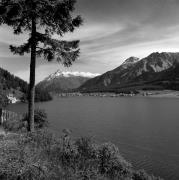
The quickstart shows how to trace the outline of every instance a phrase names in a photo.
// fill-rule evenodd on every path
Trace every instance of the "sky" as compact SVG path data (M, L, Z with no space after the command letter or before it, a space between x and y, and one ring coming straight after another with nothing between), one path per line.
M84 20L83 25L73 33L69 33L64 36L63 39L70 40L74 40L79 39L81 52L79 59L69 68L65 68L55 61L50 63L41 58L37 59L36 76L36 81L37 83L45 78L50 74L58 70L65 71L78 71L95 73L99 73L101 74L117 67L126 59L131 56L135 56L141 58L148 56L151 52L179 52L179 0L77 0L75 14L80 14ZM29 66L30 60L29 55L21 56L12 54L9 49L9 45L11 44L15 45L23 43L27 39L27 35L13 35L13 32L11 28L4 25L0 27L0 67L5 69L27 81L29 80ZM56 35L55 35L55 38L62 38Z

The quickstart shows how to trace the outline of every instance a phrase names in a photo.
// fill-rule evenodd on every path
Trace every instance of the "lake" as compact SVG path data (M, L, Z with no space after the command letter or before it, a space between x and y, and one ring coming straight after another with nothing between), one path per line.
M46 110L50 124L50 128L57 132L61 133L62 129L67 128L72 130L74 136L93 136L97 141L104 142L109 141L117 145L122 155L138 169L144 169L149 173L165 178L167 180L179 180L179 98L160 98L138 97L123 97L113 98L107 97L103 98L97 97L69 97L67 98L56 98L50 102L36 104L36 106ZM27 105L23 104L13 104L7 108L13 111L21 113L27 111Z

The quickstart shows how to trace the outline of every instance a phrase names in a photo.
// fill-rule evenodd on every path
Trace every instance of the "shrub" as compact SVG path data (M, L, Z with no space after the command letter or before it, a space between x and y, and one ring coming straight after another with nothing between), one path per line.
M47 116L46 112L45 111L45 110L37 108L36 110L35 108L34 114L34 118L35 128L37 129L45 127L48 125ZM28 122L28 114L27 112L24 116L23 120L24 122Z
M38 131L34 133L16 134L10 137L6 136L5 139L0 139L1 148L0 153L1 158L0 161L0 180L57 180L61 179L72 180L134 180L161 180L158 178L153 177L155 176L150 176L146 173L142 171L134 171L131 167L131 165L124 160L119 153L118 148L114 145L110 143L106 143L101 145L94 144L94 142L89 138L80 138L76 140L72 140L68 135L64 134L63 138L57 138L52 134L47 131Z
M91 138L87 137L82 137L78 139L77 139L75 144L76 144L78 151L78 152L82 158L86 159L90 159L97 158L97 148L93 142Z
M130 173L128 169L131 168L131 164L126 161L120 154L118 149L114 144L108 143L104 143L106 144L102 144L99 148L99 169L102 174L106 174L110 177L112 178L120 176L124 176Z
M133 174L133 180L162 180L162 179L158 177L156 177L152 176L154 175L150 176L143 170L139 170L141 171L135 171Z

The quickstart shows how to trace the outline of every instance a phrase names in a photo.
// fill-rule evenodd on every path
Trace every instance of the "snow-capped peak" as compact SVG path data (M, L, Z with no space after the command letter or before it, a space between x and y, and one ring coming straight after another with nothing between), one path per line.
M93 78L100 75L101 74L96 73L84 72L80 72L76 71L72 72L66 71L63 72L59 70L54 73L48 76L46 79L48 81L55 78L60 77L75 77L73 76L80 77Z
M130 63L135 63L139 61L140 59L136 57L132 57L134 56L131 57L127 59L123 62L123 66L125 64L130 64L128 63L132 64Z

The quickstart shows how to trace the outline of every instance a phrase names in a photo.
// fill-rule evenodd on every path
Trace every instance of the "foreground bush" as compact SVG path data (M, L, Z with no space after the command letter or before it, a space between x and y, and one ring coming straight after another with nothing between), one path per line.
M130 164L123 159L119 152L117 147L113 144L107 143L100 145L96 144L89 138L80 138L76 140L72 140L68 135L67 131L64 131L64 135L60 138L54 137L54 135L48 132L44 131L40 131L32 134L23 134L10 135L0 140L1 147L0 150L0 179L3 180L63 180L106 180L110 179L127 180L157 180L161 179L149 175L142 171L137 172L133 170Z

